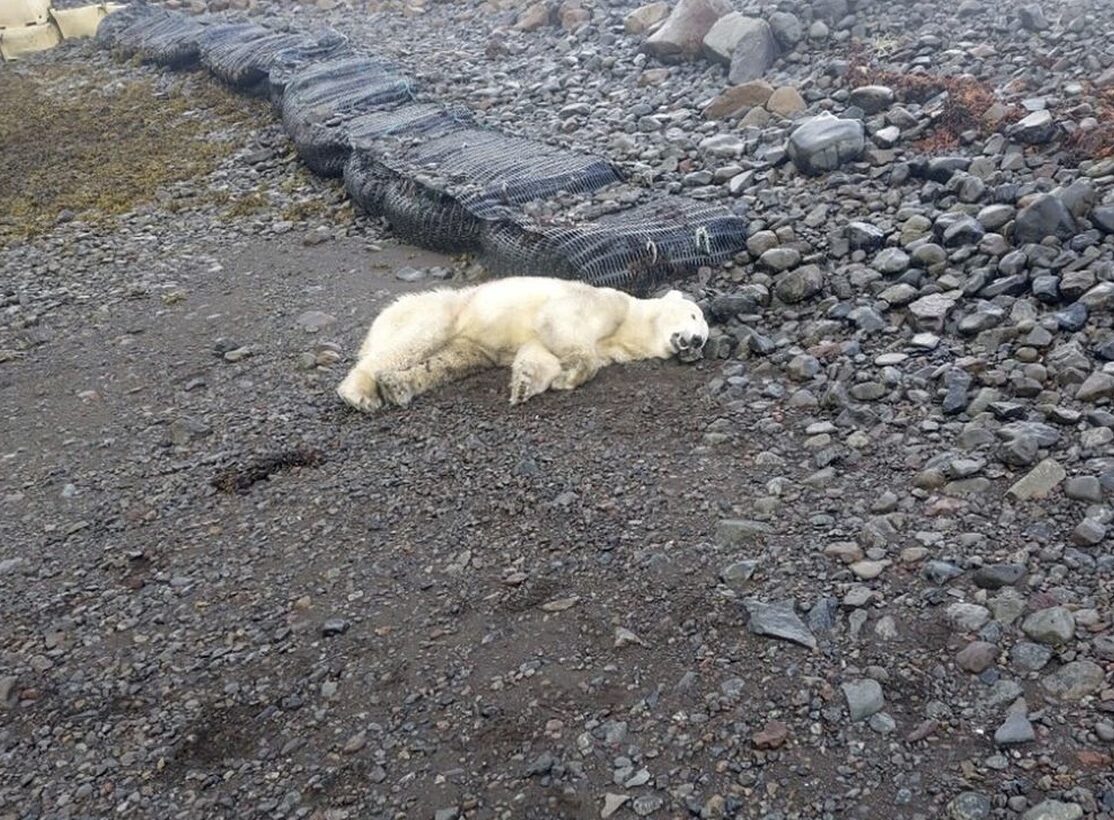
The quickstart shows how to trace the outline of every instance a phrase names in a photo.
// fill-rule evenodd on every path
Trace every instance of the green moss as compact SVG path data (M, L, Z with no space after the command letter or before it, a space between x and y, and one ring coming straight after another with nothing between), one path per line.
M0 131L0 242L33 236L49 229L66 209L96 226L104 226L116 217L155 197L164 186L208 175L237 145L227 139L214 140L212 134L262 117L262 105L238 98L211 82L193 79L190 89L158 93L148 78L113 83L103 76L91 75L84 65L56 65L30 75L0 72L0 97L4 102ZM168 209L177 211L214 197L201 190L196 197L169 200Z

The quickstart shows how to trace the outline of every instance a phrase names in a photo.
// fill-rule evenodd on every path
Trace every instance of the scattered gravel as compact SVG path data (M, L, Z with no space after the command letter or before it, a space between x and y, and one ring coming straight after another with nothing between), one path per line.
M52 195L7 228L0 256L0 622L0 819L32 817L830 817L1070 818L1114 816L1114 559L1109 542L1114 486L1114 184L1112 113L1114 17L1106 0L1014 5L965 0L930 3L682 0L686 21L664 4L377 1L367 6L320 0L315 4L251 3L251 19L303 28L329 24L398 62L435 98L465 104L500 129L612 157L640 185L726 203L750 219L746 252L684 283L714 323L704 362L614 367L580 390L508 410L503 373L486 374L375 419L346 412L332 393L372 316L391 295L477 275L470 263L399 246L384 226L352 213L339 186L308 176L262 103L206 120L222 90L204 77L126 64L75 41L11 67L3 81L105 94L105 104L79 106L90 133L111 135L114 94L141 115L136 88L181 119L201 118L220 148L165 172L148 138L128 142L148 174L101 214L52 167ZM83 143L66 133L49 153L93 169ZM0 201L14 201L21 178L7 177Z

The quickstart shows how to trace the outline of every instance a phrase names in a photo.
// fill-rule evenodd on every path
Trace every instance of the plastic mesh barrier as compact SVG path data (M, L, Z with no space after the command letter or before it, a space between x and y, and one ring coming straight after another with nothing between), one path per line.
M482 234L480 259L492 275L541 275L580 280L595 285L622 289L637 294L645 294L666 283L691 274L703 265L719 264L745 248L746 221L719 205L665 195L623 211L579 219L574 216L548 221L523 216L490 224Z
M618 181L618 171L605 160L478 128L457 128L443 136L416 142L401 140L366 151L346 168L346 185L355 202L371 214L385 216L400 236L421 245L439 250L461 252L478 250L487 222L517 213L520 205L561 192L586 193Z
M346 39L338 33L329 32L316 39L301 34L277 32L269 32L260 37L247 40L226 39L206 44L201 50L201 63L220 79L242 91L256 96L270 96L270 70L280 62L286 65L324 56L345 47Z
M435 103L413 103L390 110L366 113L355 118L348 123L348 141L351 147L351 153L344 167L345 185L350 197L362 209L371 215L380 216L385 214L384 200L389 189L399 183L399 177L379 161L381 157L395 147L425 139L435 139L457 130L469 128L475 125L469 112L451 109Z
M119 40L125 31L142 19L154 13L154 9L139 3L132 3L100 20L93 40L101 47L110 49L117 48Z
M392 109L413 100L413 82L407 77L397 73L387 64L367 57L350 57L314 65L290 80L285 89L282 100L282 117L285 130L294 143L299 155L309 168L321 176L332 177L341 176L348 153L347 122L359 114L375 109Z
M204 27L193 19L174 13L156 11L149 15L141 16L130 26L119 32L116 39L116 48L125 55L138 55L145 61L172 68L186 68L198 62L198 38Z
M273 30L254 24L209 17L201 20L138 2L101 20L95 39L102 46L170 67L187 67L199 61L217 77L245 93L268 95L280 113L284 127L304 162L320 176L343 176L350 198L367 213L387 218L400 236L418 245L444 251L476 253L494 275L555 275L642 294L706 265L718 264L745 248L746 220L717 204L669 196L657 197L621 184L620 172L607 160L477 127L470 113L416 100L413 81L387 61L352 51L343 37L332 31L317 36Z

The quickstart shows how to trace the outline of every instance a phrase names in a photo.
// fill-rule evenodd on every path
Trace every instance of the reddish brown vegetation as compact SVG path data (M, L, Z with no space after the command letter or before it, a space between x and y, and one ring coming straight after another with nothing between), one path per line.
M1005 106L997 113L1001 116L988 116L997 101L992 91L984 84L969 76L944 77L938 75L884 71L870 64L860 50L852 54L847 80L851 87L866 85L883 85L892 88L900 99L907 102L922 104L942 94L947 94L942 102L942 111L936 120L932 131L912 145L927 154L950 150L959 144L962 133L973 132L984 135L994 132L1015 119L1015 111Z
M1077 131L1070 135L1066 141L1067 147L1079 158L1101 159L1114 157L1114 87L1097 93L1098 103L1095 114L1098 124L1096 128L1086 131Z

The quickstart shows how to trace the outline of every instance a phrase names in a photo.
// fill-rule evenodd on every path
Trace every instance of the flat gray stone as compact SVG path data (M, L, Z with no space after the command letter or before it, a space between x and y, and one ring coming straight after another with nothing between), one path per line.
M1041 681L1042 688L1051 696L1060 700L1078 700L1097 691L1104 685L1105 677L1102 667L1091 661L1081 660L1068 663Z
M811 649L817 649L817 641L797 614L792 600L788 600L770 603L750 599L743 602L744 607L750 615L749 628L752 633L794 642Z

